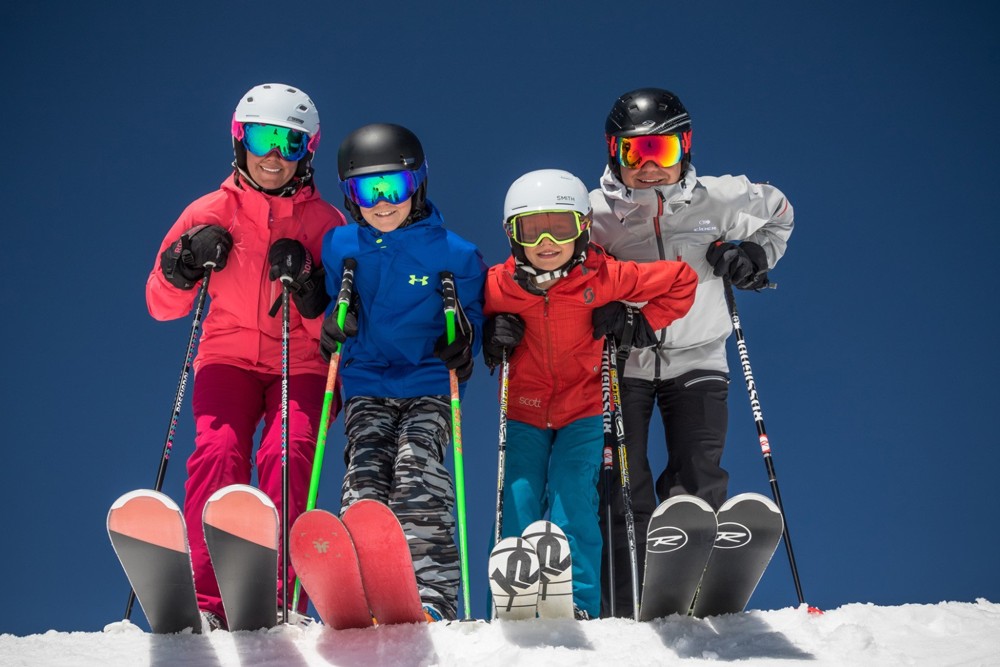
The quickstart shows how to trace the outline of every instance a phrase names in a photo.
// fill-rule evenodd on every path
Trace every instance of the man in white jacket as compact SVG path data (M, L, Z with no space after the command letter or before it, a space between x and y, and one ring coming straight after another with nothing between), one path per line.
M590 193L593 212L592 239L618 259L644 262L662 259L686 261L700 276L692 311L658 333L658 346L633 350L624 366L621 395L641 586L649 517L659 501L681 493L697 495L717 509L726 500L728 475L721 465L728 420L727 402L729 375L725 344L733 329L725 299L724 279L739 289L760 290L768 284L768 272L784 254L793 226L793 207L776 187L751 182L744 176L699 177L691 163L692 123L678 96L659 88L643 88L623 94L613 105L605 124L609 160L598 188ZM610 595L615 595L615 616L632 616L630 563L619 475L612 475L611 503L614 516L614 553L604 555L613 558L617 591L610 591L606 581L602 587L603 615L610 614ZM663 421L668 457L666 469L654 481L647 457L648 428L654 405L658 406Z

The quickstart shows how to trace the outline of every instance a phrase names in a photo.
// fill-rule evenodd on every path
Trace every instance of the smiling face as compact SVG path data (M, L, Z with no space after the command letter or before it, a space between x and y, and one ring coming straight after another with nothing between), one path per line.
M264 190L275 190L283 187L292 179L296 172L298 161L288 161L281 158L276 148L263 157L259 157L247 150L247 171L251 178Z
M523 248L525 257L532 266L541 271L546 272L558 269L569 262L573 258L575 243L571 241L563 244L558 244L548 238L544 238L537 246L531 247L526 246Z
M637 169L630 169L626 167L621 167L621 179L624 185L632 189L646 189L662 185L674 184L680 181L682 170L682 162L667 168L661 167L652 161L647 161Z
M371 208L359 207L364 220L372 226L382 232L389 232L398 228L407 219L412 209L412 197L398 204L393 204L383 200L378 202Z

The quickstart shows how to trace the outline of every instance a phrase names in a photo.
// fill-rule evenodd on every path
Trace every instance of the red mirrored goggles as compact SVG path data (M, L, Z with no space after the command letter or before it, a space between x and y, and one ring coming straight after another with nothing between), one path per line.
M557 244L565 244L575 241L590 226L590 218L575 211L557 210L533 212L514 216L504 225L508 235L514 242L526 247L534 247L539 245L546 237Z
M689 130L681 134L655 135L646 135L627 137L620 137L614 136L608 137L609 149L612 157L623 167L630 169L637 169L650 160L662 168L668 168L677 164L690 152L691 144L691 131Z

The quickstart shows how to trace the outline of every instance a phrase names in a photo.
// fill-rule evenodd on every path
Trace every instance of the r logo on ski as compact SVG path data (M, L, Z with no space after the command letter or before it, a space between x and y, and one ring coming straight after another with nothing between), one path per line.
M329 542L325 540L317 540L312 543L314 547L318 553L327 553L329 546Z
M726 549L733 549L745 546L751 541L752 535L749 529L745 526L741 524L733 522L727 522L719 525L715 544L715 548Z
M647 551L654 553L668 553L679 549L685 546L688 542L688 536L686 532L676 527L669 526L660 528L650 531L647 541Z

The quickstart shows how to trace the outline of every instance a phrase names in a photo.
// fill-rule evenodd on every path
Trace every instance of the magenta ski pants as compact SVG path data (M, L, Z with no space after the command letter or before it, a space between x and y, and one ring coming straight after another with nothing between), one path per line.
M212 364L200 368L195 376L192 404L196 428L195 449L188 460L184 507L199 607L225 617L221 598L204 539L202 512L208 498L218 489L231 484L250 484L253 464L257 469L257 486L270 497L282 517L282 421L281 417L282 379L280 375L257 372L222 364ZM316 433L322 410L326 378L316 374L291 375L288 382L289 508L290 525L305 510L316 442ZM254 459L254 434L263 419L263 433ZM280 609L283 585L279 580L276 610ZM304 612L307 599L300 597L300 610ZM332 421L340 404L336 400L331 416ZM295 573L289 572L289 585L293 585Z

